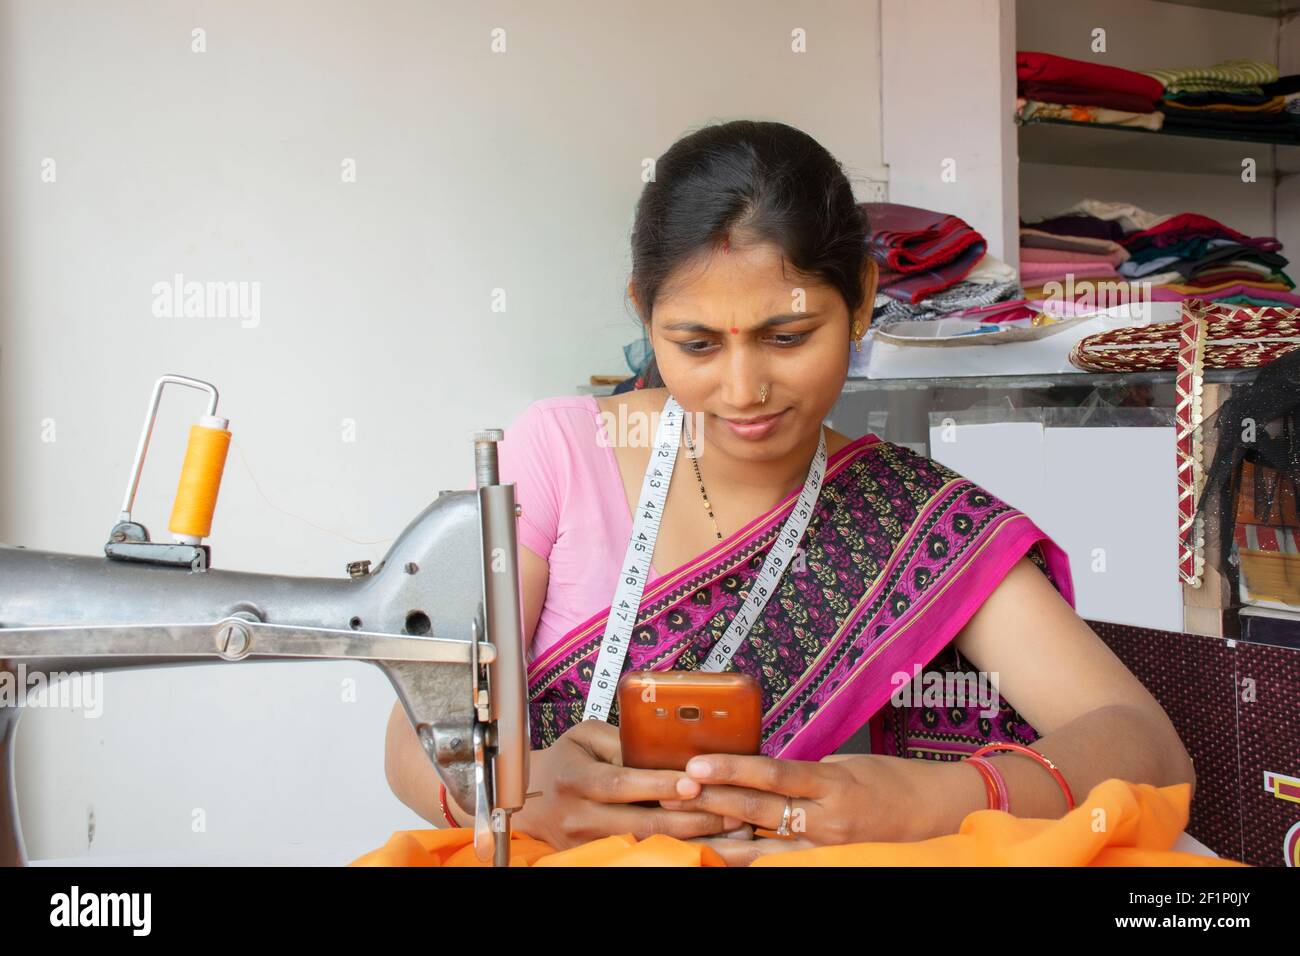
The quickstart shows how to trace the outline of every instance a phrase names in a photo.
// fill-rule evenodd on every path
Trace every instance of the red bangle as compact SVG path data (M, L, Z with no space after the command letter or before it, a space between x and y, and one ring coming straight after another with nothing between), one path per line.
M447 792L445 783L440 782L439 787L439 801L441 809L446 819L451 827L457 828L461 827L450 811L447 800Z
M985 754L997 751L1011 751L1025 755L1036 761L1049 772L1061 788L1067 801L1067 810L1073 810L1076 805L1075 800L1068 784L1061 772L1046 756L1028 747L1008 742L991 743L976 750L972 757L980 757Z
M996 809L998 798L995 783L988 770L989 765L981 758L973 758L967 757L963 762L975 766L983 781L987 798L988 809Z
M984 778L988 797L988 809L1009 812L1009 790L1003 777L993 764L982 757L973 755L965 760L976 767Z

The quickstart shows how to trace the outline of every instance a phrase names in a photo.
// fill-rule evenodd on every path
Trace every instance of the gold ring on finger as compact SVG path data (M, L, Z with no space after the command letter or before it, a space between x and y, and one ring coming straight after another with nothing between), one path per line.
M793 798L787 796L781 820L781 822L775 833L781 836L791 836L791 831L789 827L792 814L792 809Z

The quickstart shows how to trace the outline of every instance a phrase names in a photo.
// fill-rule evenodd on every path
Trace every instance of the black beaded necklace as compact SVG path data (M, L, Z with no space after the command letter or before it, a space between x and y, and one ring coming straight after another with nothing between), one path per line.
M717 524L702 478L697 459L694 445L691 438L689 427L685 427L683 432L697 479L704 505L714 526L717 539L721 541L723 537Z

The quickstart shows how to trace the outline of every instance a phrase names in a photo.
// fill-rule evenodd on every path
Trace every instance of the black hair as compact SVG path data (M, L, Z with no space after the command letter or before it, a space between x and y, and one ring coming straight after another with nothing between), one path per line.
M818 278L839 290L852 316L866 297L861 273L867 256L868 221L839 162L808 133L778 122L738 120L701 128L677 140L655 163L653 179L646 185L637 204L632 236L632 288L641 311L640 320L649 325L657 294L676 269L710 251L734 231L741 239L774 243L799 273ZM637 381L639 386L660 388L663 384L653 356Z

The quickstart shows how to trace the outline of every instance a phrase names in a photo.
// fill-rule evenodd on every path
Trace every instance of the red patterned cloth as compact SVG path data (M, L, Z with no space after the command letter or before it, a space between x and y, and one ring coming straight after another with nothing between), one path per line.
M1188 298L1183 305L1184 316L1193 315L1206 322L1203 357L1203 368L1244 368L1264 365L1300 347L1300 307L1248 307ZM1085 337L1075 344L1069 356L1071 363L1085 371L1104 372L1144 371L1177 368L1183 319L1171 322L1117 328Z
M983 237L959 217L916 207L890 203L865 203L860 205L869 218L871 248L880 262L894 272L909 273L924 271L951 261L967 248L984 242Z
M1232 239L1237 242L1267 251L1281 250L1281 242L1273 237L1251 237L1237 231L1209 217L1192 213L1184 213L1172 217L1148 229L1128 234L1119 242L1131 251L1150 245L1161 247L1173 245L1190 238L1199 237Z
M965 278L984 255L987 247L984 237L963 220L954 215L892 203L864 203L859 205L867 216L870 231L868 250L881 266L879 283L880 291L894 298L913 303L946 289Z

